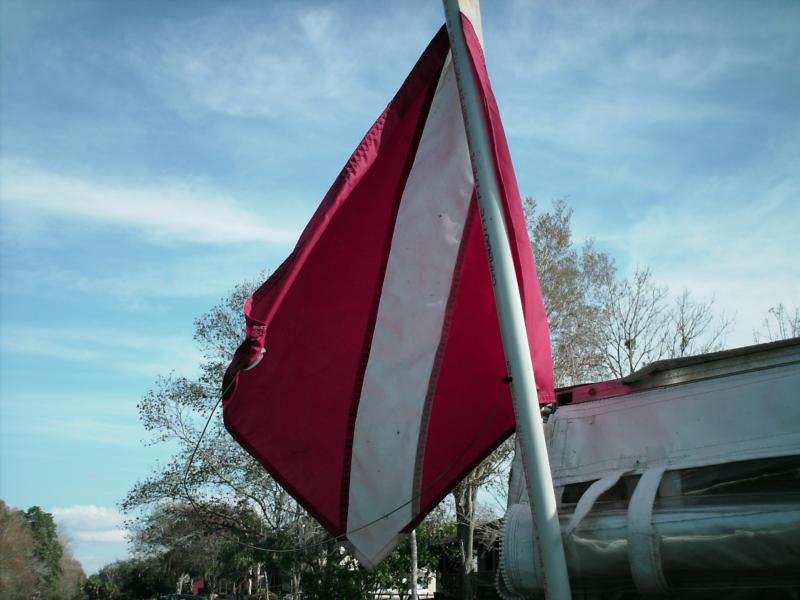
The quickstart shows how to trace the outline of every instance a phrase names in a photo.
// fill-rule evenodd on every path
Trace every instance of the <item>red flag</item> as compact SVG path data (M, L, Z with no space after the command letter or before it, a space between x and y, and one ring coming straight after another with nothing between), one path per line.
M475 187L447 33L443 27L431 42L392 101L363 139L304 231L293 253L253 295L246 307L248 337L227 372L225 388L238 377L223 406L227 429L294 497L334 535L346 535L364 564L373 567L475 466L514 431L514 418L487 253L475 196ZM553 378L549 330L514 172L496 103L490 87L479 37L468 18L462 15L466 40L481 87L524 310L540 403L553 402ZM264 348L263 359L248 370L254 363Z
M204 578L201 577L196 581L192 587L192 594L194 595L198 595L205 587L205 585Z

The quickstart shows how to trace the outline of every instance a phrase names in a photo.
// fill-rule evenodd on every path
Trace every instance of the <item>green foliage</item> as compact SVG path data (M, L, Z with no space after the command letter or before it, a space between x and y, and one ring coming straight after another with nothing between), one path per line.
M83 596L84 600L116 600L120 599L119 590L114 582L106 579L100 574L93 574L83 583Z
M359 600L366 597L366 593L376 587L377 576L368 572L348 555L340 552L337 548L326 553L309 573L305 574L302 581L302 587L305 597L316 600L322 600L328 598L339 598L343 600Z
M325 598L362 599L381 590L393 590L401 600L407 598L410 587L411 555L409 543L402 543L371 572L367 571L349 554L340 547L330 547L313 570L303 577L302 587L307 598ZM441 515L434 515L417 527L418 586L424 587L440 567L447 562L451 564L457 557L457 547L452 542L455 537L455 524L441 519Z
M44 512L39 506L34 506L25 511L25 518L30 528L34 544L34 555L40 562L43 568L40 583L40 591L46 595L52 595L56 592L61 573L61 561L63 554L63 548L59 540L56 524L51 514Z
M175 579L168 571L165 564L157 557L150 558L121 560L106 566L97 573L89 577L83 584L83 600L136 600L153 598L175 587Z
M445 564L450 564L458 558L459 553L457 545L453 543L457 534L457 524L444 518L440 515L433 514L417 527L418 564L425 567L431 572L440 571Z

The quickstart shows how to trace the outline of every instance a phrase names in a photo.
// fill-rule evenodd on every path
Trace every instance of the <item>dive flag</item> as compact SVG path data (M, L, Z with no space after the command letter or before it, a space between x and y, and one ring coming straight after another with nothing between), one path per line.
M484 235L447 32L443 27L430 43L392 101L360 143L307 226L290 256L246 303L247 335L225 376L224 420L229 433L333 535L346 537L365 566L374 567L475 466L513 432L515 423ZM484 62L477 14L460 15L483 101L522 300L540 403L553 402L553 377L549 330L511 159Z

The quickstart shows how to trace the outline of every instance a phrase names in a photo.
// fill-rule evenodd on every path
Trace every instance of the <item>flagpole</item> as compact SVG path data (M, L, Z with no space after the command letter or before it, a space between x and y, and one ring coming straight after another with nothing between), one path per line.
M539 407L521 299L502 206L500 190L481 100L477 91L477 83L463 32L459 0L443 0L462 110L469 145L482 224L486 240L503 345L509 373L515 412L533 518L538 536L539 551L544 569L546 596L553 600L570 600L571 593L544 433ZM466 0L477 11L478 0Z

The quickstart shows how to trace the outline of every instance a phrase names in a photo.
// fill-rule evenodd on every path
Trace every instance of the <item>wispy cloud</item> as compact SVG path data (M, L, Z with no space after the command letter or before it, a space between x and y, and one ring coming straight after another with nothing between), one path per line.
M338 120L359 117L376 118L388 93L393 93L405 74L427 41L425 31L415 27L397 27L398 20L407 20L404 7L384 6L382 11L355 11L350 7L327 7L293 3L253 11L241 5L229 5L194 19L162 24L155 36L132 32L128 41L130 61L155 92L177 111L188 116L198 112L209 112L236 117L265 118L320 124L334 117ZM428 7L419 7L414 16L430 14L435 24L436 12ZM360 32L358 36L351 35L355 27Z
M3 353L34 356L40 359L56 359L69 362L92 363L100 368L152 376L164 371L164 365L168 365L179 373L188 375L194 373L202 358L191 340L176 336L117 330L112 335L103 327L94 328L88 324L84 327L53 327L10 325L3 328L1 340Z
M126 396L109 393L92 385L87 375L87 390L82 394L62 394L55 390L44 392L31 392L3 389L1 409L3 434L29 440L29 448L46 451L57 441L69 443L61 445L70 447L76 444L84 451L88 448L113 447L131 449L140 449L147 433L138 420L137 405L141 392L137 391ZM38 458L53 459L52 455L37 454Z
M780 95L760 92L759 77L780 65L791 64L798 47L790 23L798 17L778 8L739 5L734 11L724 3L708 2L687 13L662 3L645 1L633 4L598 2L567 3L544 2L533 12L527 2L510 3L506 17L507 28L491 47L490 62L494 70L509 133L526 140L547 144L549 148L606 164L619 162L620 158L664 148L675 129L690 139L700 126L718 125L720 121L745 122L764 117L771 107L755 100L775 101Z
M144 185L116 184L112 182L53 172L23 161L6 158L0 164L1 181L0 194L5 205L5 212L13 209L33 218L64 218L102 225L113 225L138 231L157 241L226 244L248 242L286 244L295 240L299 232L295 228L272 225L256 214L236 204L234 200L213 190L176 182Z
M45 418L48 413L52 415L75 415L76 407L79 407L83 414L90 415L113 421L137 419L137 408L138 392L126 393L116 393L105 390L63 391L56 393L49 391L45 392L27 389L4 393L2 399L2 409L6 415L11 410L17 415L23 415L33 420Z
M28 432L36 434L43 434L49 439L59 439L96 446L108 445L132 448L138 448L142 446L142 440L146 434L141 425L88 418L84 419L71 418L67 419L36 421L27 423Z
M156 62L152 63L152 48L138 48L142 67L159 77L159 89L180 95L185 93L194 106L233 116L259 116L274 117L291 113L313 117L316 113L312 108L315 104L340 101L346 89L345 80L351 83L350 92L357 97L360 90L352 90L356 62L333 43L341 24L333 10L325 8L299 10L296 20L280 21L254 34L230 36L231 31L250 27L247 15L229 10L181 24L165 26L157 40ZM314 77L315 86L303 84L309 77ZM181 101L182 110L189 106L184 97Z
M770 306L783 302L792 306L800 296L800 264L796 258L797 224L800 220L800 179L791 157L798 157L798 147L796 143L777 148L762 161L738 173L691 182L675 187L668 201L639 206L638 215L625 228L609 234L610 228L598 236L628 268L646 264L653 266L656 277L677 292L685 287L701 298L715 296L718 308L736 317L736 324L728 342L733 345L752 344L752 331L759 327Z
M129 534L128 530L109 530L105 531L83 531L75 533L75 539L82 542L100 542L123 543L127 542Z
M115 530L123 525L124 517L116 508L93 505L76 505L64 507L54 506L51 511L56 521L61 525L73 531L96 531Z
M121 308L136 311L152 308L154 303L169 300L183 300L201 297L216 299L242 281L260 278L265 266L275 267L284 257L283 251L273 254L254 252L251 247L237 248L222 251L202 252L176 257L164 256L157 262L144 262L127 269L104 273L93 273L85 268L81 270L49 264L6 265L2 280L3 292L23 295L39 293L43 289L58 290L62 293L75 292L91 298L112 301Z
M716 297L716 308L737 319L728 344L748 344L770 305L800 297L800 271L794 253L796 224L800 221L798 163L799 152L795 99L800 75L795 57L800 49L795 31L800 21L798 8L784 3L706 2L687 12L659 2L541 2L534 11L524 0L504 4L503 29L488 27L489 64L512 145L522 151L514 157L531 194L572 195L576 238L593 237L616 258L624 273L638 265L650 265L656 278L677 293L685 287L698 297Z

